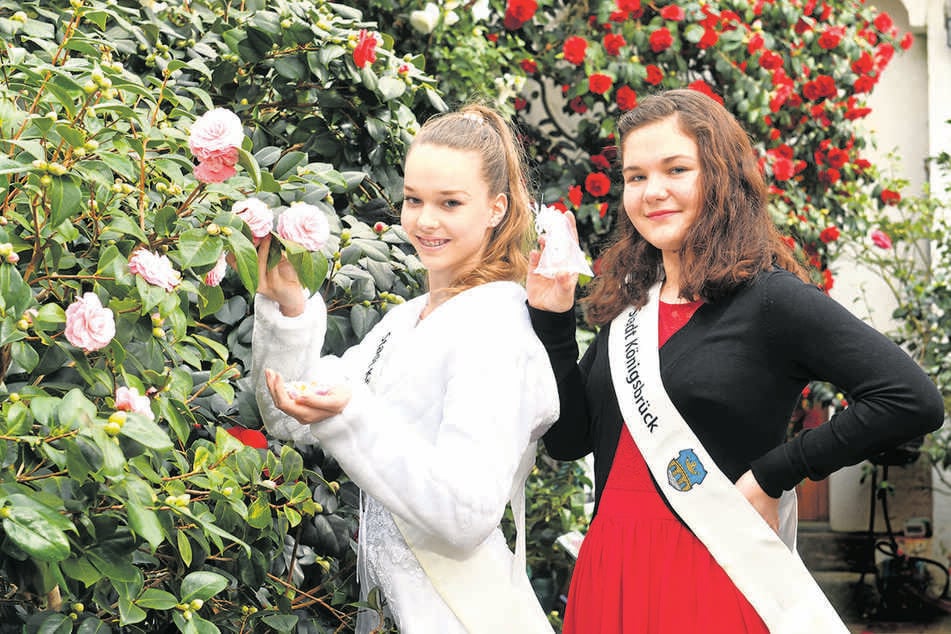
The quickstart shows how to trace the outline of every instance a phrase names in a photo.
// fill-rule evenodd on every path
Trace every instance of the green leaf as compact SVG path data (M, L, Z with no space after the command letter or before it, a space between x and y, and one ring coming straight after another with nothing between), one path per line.
M298 616L290 614L269 614L261 618L263 622L277 632L291 632L295 630L299 620Z
M179 602L173 594L156 588L147 588L135 602L139 606L145 609L164 610L169 610L175 607Z
M256 291L258 280L258 263L257 252L252 242L241 232L233 231L227 237L229 249L234 256L236 268L243 285L252 297Z
M126 500L126 510L128 514L129 525L131 529L149 543L153 552L159 547L164 540L164 533L156 512L146 507L131 500Z
M354 335L358 339L362 339L381 318L379 314L374 308L364 306L361 304L356 304L351 308L350 315L350 322L352 326Z
M96 617L88 616L82 620L75 634L112 634L112 628Z
M248 173L255 188L259 188L261 181L261 170L256 158L243 148L239 148L239 163Z
M378 89L382 97L387 101L399 98L405 93L407 86L405 82L400 78L391 76L383 76L378 83Z
M166 432L161 429L157 424L145 416L137 414L130 414L122 428L121 434L145 446L160 452L172 449L174 445Z
M258 529L263 529L271 525L272 519L270 506L266 495L261 495L254 500L249 507L247 521L249 526Z
M211 265L216 262L221 252L221 240L216 236L211 236L203 227L184 231L179 238L178 247L179 259L183 267L197 267Z
M83 583L87 588L91 586L101 579L103 575L86 557L76 559L71 558L63 561L59 564L64 573L69 577L77 580Z
M64 560L70 553L70 546L67 536L63 530L50 524L43 516L33 508L18 506L9 506L9 516L2 520L2 525L7 537L26 553L36 559L48 562L56 562Z
M306 164L307 160L307 154L303 152L294 150L284 154L273 167L271 171L274 178L278 180L285 179L293 169L295 172L297 167Z
M182 581L181 588L181 603L187 603L195 599L206 601L228 586L228 580L225 576L209 571L197 571L188 574Z
M190 566L192 559L192 551L190 541L185 531L178 531L176 540L179 554L185 566Z
M24 372L28 373L32 372L39 362L39 355L33 347L26 341L16 341L10 347L11 359L20 366Z

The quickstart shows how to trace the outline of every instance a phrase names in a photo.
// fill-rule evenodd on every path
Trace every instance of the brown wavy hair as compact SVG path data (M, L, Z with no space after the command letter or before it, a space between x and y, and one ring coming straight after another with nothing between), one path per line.
M495 281L523 281L528 271L528 254L533 240L533 226L524 149L510 123L492 108L479 104L470 104L451 112L441 114L427 120L413 139L407 155L417 146L425 144L478 153L482 159L482 175L492 197L504 192L508 201L507 211L500 222L491 232L479 265L452 282L449 293L453 295L478 285Z
M643 127L674 117L679 130L697 143L700 168L699 182L701 207L697 220L687 232L679 253L681 261L681 296L714 302L729 294L757 274L774 266L785 268L807 281L806 272L783 241L767 209L767 187L748 136L733 115L712 98L691 89L675 89L648 96L633 109L622 114L618 119L619 153L623 157L623 146L630 133ZM663 278L662 253L637 233L621 201L612 241L601 257L601 274L592 281L590 293L583 301L587 321L593 325L607 324L629 305L639 307L645 305L649 288Z

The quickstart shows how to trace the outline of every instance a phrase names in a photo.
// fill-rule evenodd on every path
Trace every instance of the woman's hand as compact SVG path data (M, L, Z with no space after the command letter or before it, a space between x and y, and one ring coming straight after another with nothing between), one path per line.
M272 237L268 235L262 239L258 247L258 283L257 292L277 302L283 315L290 317L298 316L303 312L306 302L304 293L296 272L291 264L283 255L277 265L272 268L268 268L269 247Z
M266 383L276 407L302 424L311 424L325 420L342 412L351 399L350 389L345 385L333 386L327 393L306 393L294 398L287 392L281 375L271 369L265 369L265 375Z
M756 480L752 472L748 470L738 480L735 484L736 487L744 496L775 532L779 533L779 499L770 497L760 486Z
M578 277L577 273L558 272L553 279L534 273L545 245L544 237L540 237L539 241L540 249L531 251L529 258L529 270L526 282L526 288L529 305L537 309L553 312L565 312L573 307ZM578 240L575 218L570 212L565 212L570 221L570 229L572 237L577 244Z

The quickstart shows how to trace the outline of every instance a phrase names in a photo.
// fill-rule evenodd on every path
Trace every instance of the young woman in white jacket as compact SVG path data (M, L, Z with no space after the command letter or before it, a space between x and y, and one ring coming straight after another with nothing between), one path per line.
M331 453L363 493L357 570L364 598L373 586L381 589L388 613L403 634L519 632L525 634L552 632L527 578L524 555L524 483L534 461L536 442L558 415L558 392L546 352L532 331L521 282L526 276L532 219L522 153L506 121L492 109L473 105L426 121L412 142L405 160L401 222L428 273L428 293L391 309L364 339L340 358L320 357L326 325L326 307L319 293L307 299L289 262L267 269L268 238L259 245L260 281L255 306L252 374L265 424L271 435L299 443L317 443ZM498 525L510 500L520 533L514 555L508 548ZM326 393L288 394L287 381L315 381L330 387ZM370 632L381 625L379 615L365 609L357 617L357 633Z

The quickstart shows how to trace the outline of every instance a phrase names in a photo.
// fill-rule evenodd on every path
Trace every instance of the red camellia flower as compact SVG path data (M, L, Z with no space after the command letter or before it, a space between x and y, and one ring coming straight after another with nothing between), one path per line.
M839 168L843 167L849 160L849 153L845 150L838 148L830 148L826 156L826 162L830 167Z
M844 29L841 27L831 27L822 32L818 39L818 44L822 49L829 50L836 48L842 40L844 33Z
M833 288L834 284L834 279L832 274L829 269L824 269L822 273L823 275L823 282L822 289L827 292Z
M607 202L601 203L598 208L599 208L599 217L604 218L606 215L609 207Z
M645 81L652 85L658 85L664 78L663 71L657 66L652 64L646 65L646 73L647 73Z
M904 50L910 49L914 41L914 37L912 33L908 31L903 37L900 43L901 48Z
M622 34L610 33L603 38L603 45L606 52L610 55L616 56L619 55L620 50L626 43L626 42Z
M610 167L610 162L607 157L603 154L599 153L591 156L591 163L597 168L603 170L608 170ZM618 90L619 95L622 89L626 87L621 87L623 88Z
M635 91L626 85L618 89L616 96L616 101L620 109L623 111L632 110L637 104L637 96Z
M782 56L775 52L767 49L760 55L759 62L760 67L766 70L773 70L782 67L784 61Z
M703 35L697 44L698 48L703 49L709 48L716 44L719 39L719 34L716 30L709 28L705 28Z
M522 27L526 22L530 21L537 11L538 6L536 0L508 0L504 20L504 25L507 30L516 30Z
M713 90L703 79L698 79L688 85L687 88L703 93L710 97L722 105L724 101L722 97L713 91Z
M651 49L654 53L659 53L669 48L673 42L672 36L669 30L665 27L661 27L650 34L649 38L649 42Z
M886 204L891 205L897 204L901 199L901 194L893 190L888 189L884 189L880 195L881 200Z
M870 75L863 75L856 79L855 83L853 85L853 91L858 94L871 92L877 81L877 79Z
M852 71L859 75L863 75L874 69L874 60L871 54L867 51L863 51L859 57L851 63L851 67Z
M875 229L871 232L870 236L872 243L877 247L885 250L892 248L892 242L888 234L880 229Z
M641 10L641 0L616 0L616 5L620 11L629 12L627 13L637 12Z
M531 59L527 58L520 61L520 66L525 72L529 74L533 74L537 72L538 68L536 60Z
M610 179L604 173L595 172L588 175L585 180L585 189L592 195L596 197L601 197L607 195L610 190Z
M563 46L563 52L565 60L576 65L581 65L584 61L588 43L584 38L577 36L572 36L567 39Z
M760 33L756 33L751 36L749 41L747 45L747 52L751 55L763 48L765 44L765 41L763 37Z
M580 185L574 185L569 187L568 194L569 201L576 207L580 207L582 200L583 194L582 189Z
M823 243L827 244L834 241L838 239L840 235L840 231L837 227L833 225L826 228L821 231L819 238Z
M775 179L779 181L786 181L793 177L794 173L794 164L790 159L779 157L773 163L773 174Z
M782 236L782 240L790 250L795 250L796 246L796 240L790 236Z
M579 96L570 100L568 104L570 109L574 112L578 114L584 114L588 109L581 96Z
M241 426L237 425L227 429L226 431L246 446L262 449L267 449L268 445L266 437L258 430L247 429Z
M676 5L669 5L662 8L660 12L661 17L666 20L677 21L682 21L685 17L685 13L683 9Z
M354 62L358 68L364 68L368 63L371 64L376 61L376 50L377 42L376 38L365 29L359 32L356 46L353 52L353 58Z
M609 91L613 84L613 79L607 75L599 73L594 73L588 77L589 91L595 94L602 95Z
M528 103L525 99L517 96L514 100L514 107L516 111L521 111L527 107Z
M894 29L894 24L892 19L889 14L883 12L876 17L873 22L874 25L879 32L888 33Z

